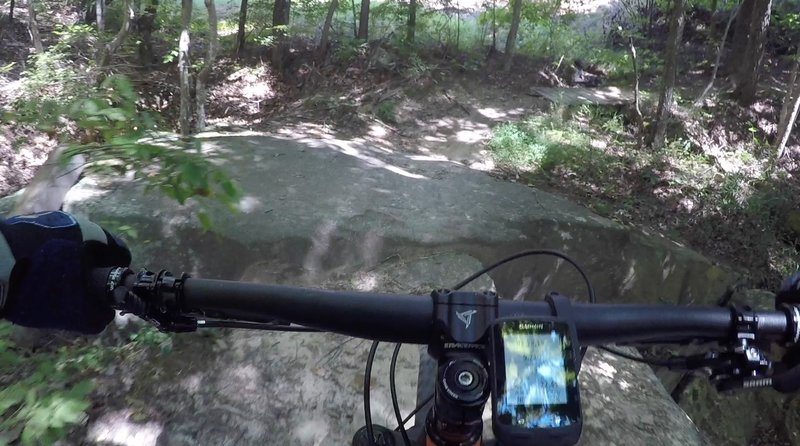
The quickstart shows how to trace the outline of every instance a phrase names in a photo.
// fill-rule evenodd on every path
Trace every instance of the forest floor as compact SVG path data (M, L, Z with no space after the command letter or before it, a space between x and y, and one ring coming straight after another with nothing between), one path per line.
M511 74L502 73L496 60L486 60L483 69L466 69L457 57L444 62L395 63L390 70L369 69L369 60L344 67L333 65L321 71L308 70L295 84L277 83L265 65L244 66L228 61L221 64L211 106L212 122L222 129L248 128L287 135L358 140L389 150L448 159L493 175L563 195L619 222L663 234L684 243L718 261L742 270L749 286L774 288L787 271L797 267L795 248L786 242L795 236L793 222L798 186L794 178L800 153L796 139L790 143L789 156L779 163L780 176L768 173L769 138L774 132L781 91L779 79L787 74L778 68L766 78L759 102L747 109L713 96L701 108L691 105L708 80L707 72L684 72L678 82L678 102L666 150L656 153L644 148L634 124L631 105L563 106L531 93L531 87L542 83L536 73L548 65L520 56ZM544 147L553 159L550 166L519 166L497 158L498 131L508 124L534 126L532 132L559 133L553 147ZM654 80L642 82L644 114L653 109L658 90ZM548 125L535 127L544 119ZM720 79L716 86L727 87Z
M778 70L767 77L761 102L744 109L722 99L698 108L691 107L691 99L697 96L707 81L707 74L688 70L679 78L678 103L667 149L655 154L642 146L633 122L631 106L562 106L531 93L531 87L543 84L538 72L548 67L547 63L519 56L511 73L503 73L496 58L487 58L480 69L470 66L463 58L433 54L424 59L402 59L384 51L380 65L367 55L320 69L302 63L293 76L277 76L259 54L243 60L221 59L214 72L208 111L210 124L218 130L252 129L284 135L357 140L388 150L448 159L490 174L563 195L621 223L661 233L686 244L712 258L742 270L751 286L774 287L786 271L796 267L796 251L784 241L793 236L791 224L799 215L785 215L794 198L777 210L768 199L774 194L800 196L794 176L799 164L794 161L800 151L793 140L787 159L778 167L790 176L767 186L760 203L751 203L757 186L762 189L769 135L775 131L779 78L785 74ZM6 195L24 186L55 145L53 139L31 129L0 126L0 195ZM498 161L491 151L499 128L508 123L528 123L541 117L549 124L533 128L532 132L560 130L555 146L563 154L547 153L556 158L548 168L531 168ZM173 121L175 94L153 91L151 99L162 102L167 123ZM654 107L655 81L642 81L644 114ZM13 90L15 80L9 76L0 82L0 92ZM143 88L154 88L144 81Z

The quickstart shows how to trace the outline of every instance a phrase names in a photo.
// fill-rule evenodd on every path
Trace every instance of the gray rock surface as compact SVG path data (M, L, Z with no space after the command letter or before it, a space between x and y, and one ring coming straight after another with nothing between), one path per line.
M527 248L552 248L566 251L586 269L602 302L701 303L714 301L732 277L697 254L674 243L622 227L555 196L502 181L453 163L389 153L345 141L327 140L288 141L254 134L206 139L206 154L224 164L246 190L238 214L215 211L215 231L203 232L192 217L192 206L182 207L125 179L84 178L67 196L65 210L81 213L127 236L137 265L208 277L362 290L420 292L451 284L501 257ZM176 336L174 352L154 359L129 386L129 398L92 421L87 442L118 442L133 435L156 437L159 444L270 444L329 445L348 444L352 433L363 424L360 393L369 342L330 334L291 334L244 331L222 331ZM692 422L670 400L648 367L591 352L584 368L586 426L582 445L703 444ZM556 290L585 299L585 289L578 275L562 262L539 259L499 268L476 287L494 288L504 297L538 299L547 291ZM390 347L383 346L373 373L373 418L394 427L387 382ZM408 413L415 404L420 347L401 349L398 380L402 413ZM148 406L148 419L133 421L131 407Z
M139 265L158 258L159 264L206 277L239 278L253 263L275 258L302 283L317 284L336 269L370 268L410 247L426 246L441 251L466 253L486 264L526 248L560 249L577 260L588 273L602 302L709 303L718 298L732 278L730 274L696 253L673 242L633 230L597 216L561 198L517 184L499 180L453 163L385 152L352 142L333 140L285 140L255 135L207 139L204 145L209 157L214 157L234 175L246 192L237 215L220 209L215 215L216 229L204 234L193 218L191 206L181 207L153 192L145 192L141 185L122 179L109 181L87 176L66 197L65 209L86 214L112 228L126 226ZM539 298L553 289L585 300L585 286L569 265L545 257L505 265L491 274L500 295Z

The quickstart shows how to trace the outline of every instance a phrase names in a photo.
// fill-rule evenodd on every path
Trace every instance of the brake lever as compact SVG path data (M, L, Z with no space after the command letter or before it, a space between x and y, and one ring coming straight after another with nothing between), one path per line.
M727 351L714 351L683 357L676 357L670 358L668 368L672 370L704 371L703 376L707 377L719 392L726 392L734 390L773 386L772 378L767 376L772 369L772 363L766 355L757 348L742 340L739 345ZM798 387L800 387L800 367L798 367L797 375Z

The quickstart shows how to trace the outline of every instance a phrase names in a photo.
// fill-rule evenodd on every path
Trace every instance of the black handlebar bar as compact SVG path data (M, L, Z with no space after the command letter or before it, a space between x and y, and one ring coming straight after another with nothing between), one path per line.
M164 296L165 301L156 305L161 308L170 308L180 314L253 322L275 320L356 337L391 342L426 344L435 336L433 300L428 296L356 292L343 292L232 281L191 278L175 278L163 272L144 281ZM574 303L572 314L580 344L585 346L592 345L657 341L665 343L693 340L730 340L746 322L755 338L777 342L796 342L798 335L798 318L792 310L747 312L721 307L658 305L594 304ZM513 301L498 299L498 316L549 316L552 312L546 302ZM130 271L113 286L108 269L99 269L94 276L94 288L107 295L119 285L131 290L138 277Z

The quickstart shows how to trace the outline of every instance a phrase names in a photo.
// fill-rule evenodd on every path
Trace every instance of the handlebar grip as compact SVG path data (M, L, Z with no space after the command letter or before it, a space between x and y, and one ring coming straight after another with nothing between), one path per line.
M133 271L126 267L103 267L101 268L94 268L88 276L88 287L89 291L95 298L117 310L132 310L126 307L129 303L126 299L135 279L135 275Z
M94 268L89 275L88 280L88 288L91 294L101 301L107 302L109 298L109 278L111 271L116 267L108 267L104 268Z

